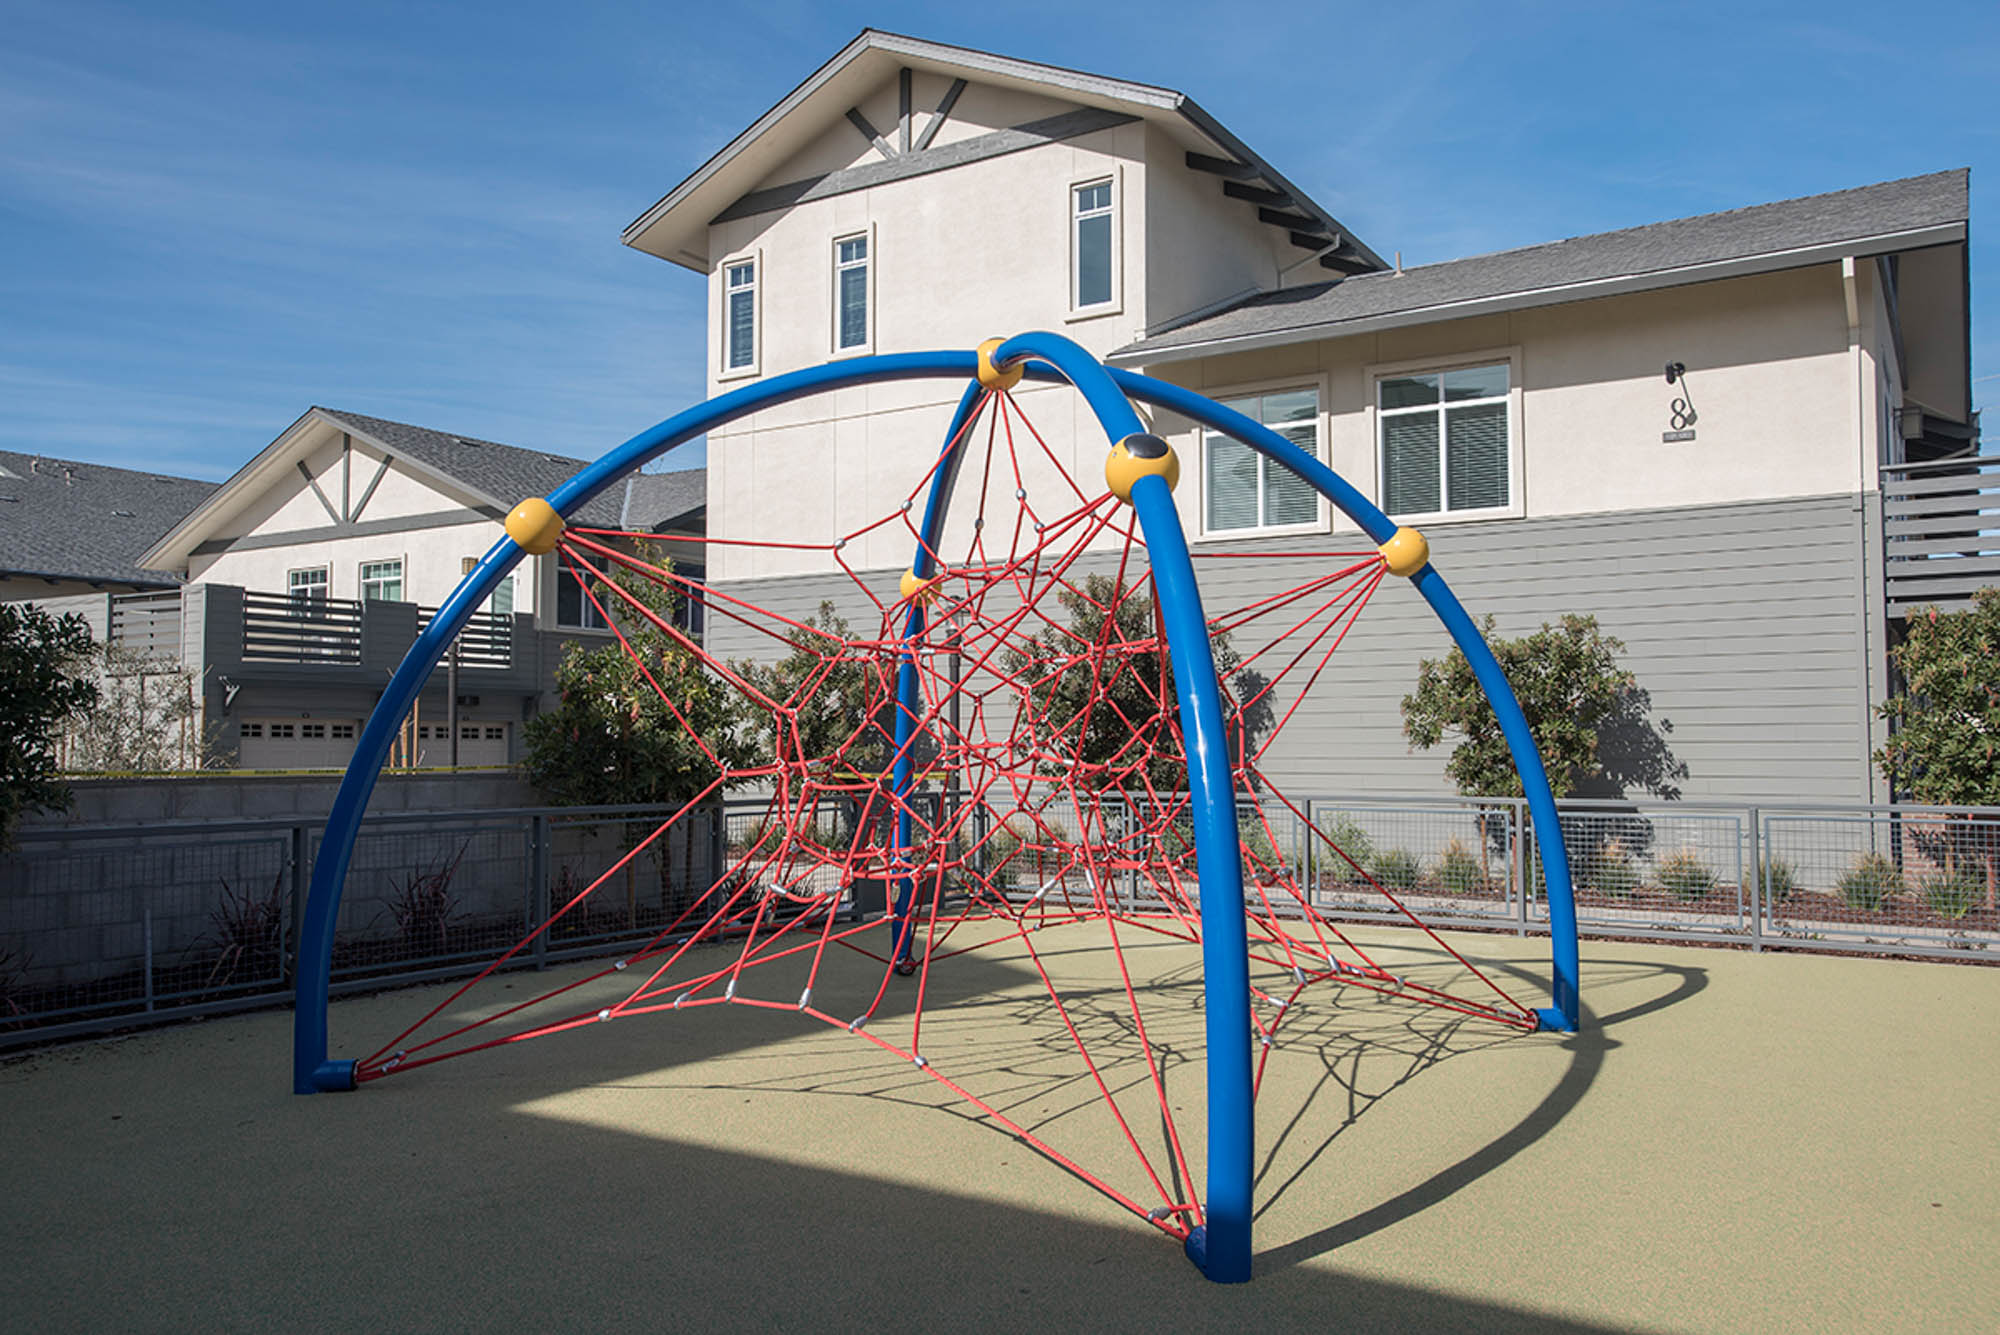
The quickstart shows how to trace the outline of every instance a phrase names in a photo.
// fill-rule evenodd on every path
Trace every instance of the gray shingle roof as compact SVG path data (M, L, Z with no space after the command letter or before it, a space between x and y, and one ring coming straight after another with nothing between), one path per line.
M318 408L321 413L380 443L392 454L414 459L510 507L524 498L545 496L589 464L587 460L527 449L340 410ZM651 530L702 507L705 497L705 471L634 476L598 495L572 518L589 526Z
M1133 364L1339 335L1370 324L1449 318L1478 303L1548 304L1609 293L1619 279L1637 279L1631 286L1654 286L1724 276L1733 262L1774 267L1825 260L1817 249L1937 231L1957 225L1961 234L1969 216L1967 171L1959 169L1836 192L1576 238L1465 259L1258 294L1223 310L1121 348L1110 359Z
M0 573L164 588L181 582L174 573L139 568L136 559L218 486L213 482L0 451Z

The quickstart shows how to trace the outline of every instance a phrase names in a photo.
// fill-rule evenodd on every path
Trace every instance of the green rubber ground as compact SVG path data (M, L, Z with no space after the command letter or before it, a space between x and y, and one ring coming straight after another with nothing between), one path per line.
M1398 1002L1316 992L1294 1017L1260 1099L1257 1280L1228 1289L1205 1282L1160 1233L957 1105L927 1076L848 1035L784 1014L727 1006L616 1022L391 1077L350 1095L291 1096L288 1012L247 1015L48 1051L0 1065L0 1324L10 1331L1072 1330L1197 1331L1990 1331L2000 1320L2000 969L1585 942L1584 1034L1515 1036ZM928 1057L1137 1194L1151 1188L1071 1054L1019 949L963 957L937 979L924 1045ZM1149 943L1130 952L1153 992L1148 1031L1168 1050L1167 1081L1200 1176L1198 995L1187 948ZM1074 1018L1104 1040L1114 1084L1147 1078L1115 1038L1123 1024L1110 955L1081 928L1045 939L1045 961L1079 996ZM444 993L418 988L335 1004L335 1053L358 1056ZM1530 1005L1545 1004L1540 941L1456 936ZM1372 932L1385 961L1413 978L1442 980L1453 971L1410 934ZM1125 1099L1142 1140L1160 1141L1149 1087ZM847 955L815 1001L871 981ZM497 982L483 1005L501 1005L559 974ZM756 993L796 999L793 981L775 976ZM907 1008L875 1031L906 1042Z

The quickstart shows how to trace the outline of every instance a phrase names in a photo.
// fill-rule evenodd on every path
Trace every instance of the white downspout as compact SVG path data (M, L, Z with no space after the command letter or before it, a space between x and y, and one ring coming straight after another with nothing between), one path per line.
M1866 802L1874 803L1880 795L1873 755L1874 721L1872 694L1874 682L1872 647L1877 616L1886 620L1886 604L1871 600L1869 511L1867 501L1872 460L1869 453L1866 369L1861 337L1862 318L1856 257L1842 256L1841 271L1852 382L1851 404L1853 416L1857 493L1859 563L1856 572L1860 590L1860 639L1861 730Z

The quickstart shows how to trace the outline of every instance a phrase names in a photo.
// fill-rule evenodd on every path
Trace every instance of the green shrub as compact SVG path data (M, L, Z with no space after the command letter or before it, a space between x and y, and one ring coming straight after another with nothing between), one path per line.
M1774 903L1783 901L1798 890L1795 867L1790 862L1774 857L1766 860L1763 866L1763 879L1764 893L1768 901Z
M1586 858L1586 878L1591 890L1616 899L1628 898L1638 889L1640 876L1632 858L1618 839L1609 839Z
M1440 887L1448 893L1459 896L1471 896L1479 893L1485 889L1485 877L1479 858L1460 839L1452 838L1443 851L1435 867L1435 878Z
M1402 849L1388 849L1377 854L1372 868L1375 878L1384 888L1400 891L1408 891L1416 888L1421 878L1421 864L1416 856Z
M1322 842L1340 850L1358 866L1367 869L1375 859L1374 847L1367 833L1352 816L1343 813L1321 828L1320 837ZM1321 852L1318 865L1332 870L1336 876L1346 877L1349 870L1339 853Z
M1871 853L1861 855L1838 883L1841 896L1850 906L1867 911L1879 911L1886 899L1904 889L1902 874L1895 863L1881 853Z
M1657 880L1663 889L1678 899L1692 901L1703 899L1716 887L1716 875L1693 849L1682 849L1660 859L1655 868Z
M1963 871L1934 873L1923 878L1920 888L1931 911L1939 917L1951 920L1961 919L1981 900L1983 888L1977 879Z

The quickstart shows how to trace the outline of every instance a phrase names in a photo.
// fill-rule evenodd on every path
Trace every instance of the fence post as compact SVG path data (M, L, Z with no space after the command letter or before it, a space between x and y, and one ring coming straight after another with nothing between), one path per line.
M1751 941L1753 953L1762 951L1764 947L1764 861L1761 851L1761 812L1756 806L1747 809L1748 834L1747 841L1750 863L1749 879L1751 918Z
M1510 803L1509 815L1512 832L1510 846L1513 851L1512 870L1517 889L1517 937L1526 937L1529 929L1529 897L1532 886L1531 864L1532 856L1528 841L1531 835L1524 801L1514 798Z
M530 831L531 846L529 900L530 931L547 923L552 910L550 904L550 870L551 858L549 818L545 812L532 817ZM547 969L548 931L538 931L535 937L532 952L537 970Z
M155 1011L156 997L155 982L153 916L149 906L143 912L144 988L145 1003L144 1008L147 1013Z
M307 826L295 824L290 827L287 839L287 861L290 880L290 920L285 936L284 977L297 979L300 931L304 918L310 881L306 864L307 842Z

